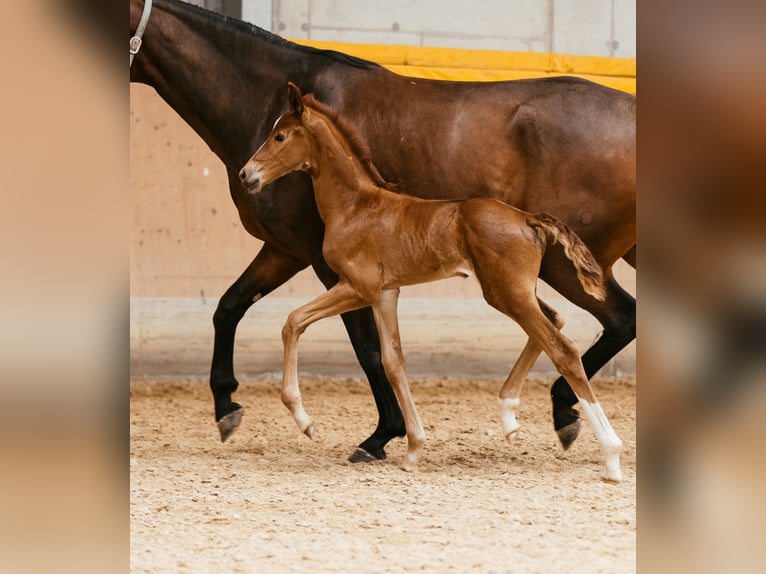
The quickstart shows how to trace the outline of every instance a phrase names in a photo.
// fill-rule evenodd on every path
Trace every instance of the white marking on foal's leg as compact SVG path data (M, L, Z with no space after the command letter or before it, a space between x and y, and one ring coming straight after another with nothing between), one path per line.
M407 472L413 472L417 470L418 463L422 449L422 444L415 446L411 444L408 444L408 450L404 460L400 466L401 469Z
M500 408L505 439L511 444L516 436L520 426L516 419L516 410L520 403L520 398L498 398L498 404Z
M300 430L311 439L314 439L315 429L315 425L312 418L308 414L299 399L298 404L293 406L294 409L292 414Z
M622 476L619 459L622 446L622 442L616 434L603 411L601 406L598 402L591 404L585 400L580 398L579 401L584 413L589 421L604 452L606 461L608 479L616 482L621 480Z
M282 397L282 402L288 409L292 415L299 429L310 438L313 439L315 432L315 425L312 419L308 414L302 404L302 401L300 395L296 396L283 392Z

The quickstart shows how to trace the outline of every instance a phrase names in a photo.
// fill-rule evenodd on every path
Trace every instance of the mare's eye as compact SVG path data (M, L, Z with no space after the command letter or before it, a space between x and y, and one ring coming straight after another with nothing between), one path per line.
M275 136L275 140L280 143L285 141L286 137L285 134L281 133Z

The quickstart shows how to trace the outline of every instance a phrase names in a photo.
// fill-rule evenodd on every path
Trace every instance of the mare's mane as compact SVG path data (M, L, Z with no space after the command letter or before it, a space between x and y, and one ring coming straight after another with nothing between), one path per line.
M398 185L394 183L385 181L372 161L370 149L368 145L356 128L347 121L333 108L328 105L321 102L315 98L313 94L307 94L303 99L304 105L328 117L333 123L341 134L346 140L351 148L353 154L357 157L367 173L378 187L391 191L399 191Z
M233 28L244 33L257 36L261 39L272 44L307 54L324 56L341 63L364 69L381 67L376 63L332 50L324 50L294 43L268 31L245 21L218 13L184 1L169 3L174 7L194 13L200 18L221 28L225 28L224 32L229 32Z

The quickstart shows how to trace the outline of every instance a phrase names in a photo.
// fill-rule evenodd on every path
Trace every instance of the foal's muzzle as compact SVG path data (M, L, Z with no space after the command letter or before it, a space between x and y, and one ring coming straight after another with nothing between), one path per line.
M239 173L239 177L242 184L249 192L256 192L260 190L260 178L254 169L243 168Z

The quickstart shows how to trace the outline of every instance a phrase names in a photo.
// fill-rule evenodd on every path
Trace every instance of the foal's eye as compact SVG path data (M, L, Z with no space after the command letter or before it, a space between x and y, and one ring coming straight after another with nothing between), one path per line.
M275 140L280 143L285 141L286 137L285 134L281 133L275 136Z

